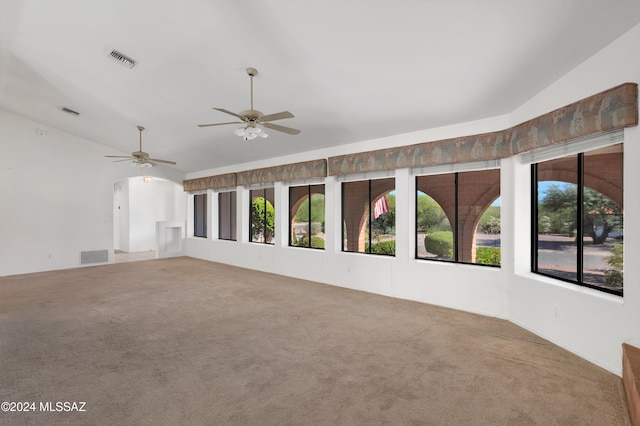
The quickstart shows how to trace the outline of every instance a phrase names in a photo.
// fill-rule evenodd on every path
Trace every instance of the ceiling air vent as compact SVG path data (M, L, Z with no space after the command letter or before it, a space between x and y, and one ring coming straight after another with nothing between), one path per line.
M129 68L131 68L135 65L135 61L134 60L119 52L114 49L113 49L109 52L108 56L114 60Z
M71 114L69 115L79 116L79 112L72 110L66 107L63 107L61 110L66 113Z

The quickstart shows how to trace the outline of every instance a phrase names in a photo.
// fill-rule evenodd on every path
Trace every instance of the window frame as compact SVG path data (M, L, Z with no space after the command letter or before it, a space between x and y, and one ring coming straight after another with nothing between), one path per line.
M193 218L194 222L193 231L193 236L199 238L207 238L208 224L207 209L208 211L208 200L207 193L201 193L197 194L194 194L193 201L194 199L194 214ZM202 231L200 234L200 227Z
M322 196L326 198L325 183L318 184L300 185L289 186L288 190L289 194L289 234L288 245L291 247L320 250L324 250L324 247L313 247L312 242L311 222L312 210L311 198L313 194L320 194L317 192L312 192L312 187L322 186ZM292 228L293 219L294 219L292 208L292 191L298 188L303 188L307 187L307 197L309 204L307 223L309 227L309 240L307 246L297 245L292 244L294 234ZM323 200L323 209L325 209L324 213L326 214L325 201L327 200Z
M218 239L226 241L237 241L237 190L229 190L231 191L218 192ZM229 202L228 223L223 223L223 210L222 196L229 195ZM229 229L230 238L226 238L222 236L223 229L227 228Z
M530 163L530 174L531 178L530 187L531 196L530 201L531 226L530 245L530 268L532 273L538 275L583 287L592 289L617 296L624 297L624 286L619 291L606 287L600 286L584 281L584 216L585 211L584 200L585 185L584 180L584 159L585 153L616 145L622 145L622 160L624 165L624 141L616 139L614 143L599 144L595 143L588 144L580 149L581 144L575 144L578 149L568 149L565 155L554 156L548 155L540 155L541 158L530 156L538 161ZM576 279L574 280L539 271L539 249L538 218L539 212L538 203L538 165L544 162L576 156L577 183L576 188L576 235L582 235L583 238L576 238ZM622 183L621 196L624 201L624 175Z
M434 172L430 173L428 168L423 168L414 173L415 194L414 192L414 239L415 243L414 252L414 259L419 260L457 264L472 265L484 267L501 268L502 264L491 264L463 261L460 257L460 240L461 234L460 230L459 207L459 174L478 172L493 170L497 170L499 174L497 183L500 189L498 199L502 196L502 191L500 179L501 171L499 162L496 162L492 165L487 163L477 164L477 167L469 167L469 169L465 169L459 166L447 171L440 171L441 167L433 167ZM419 256L418 227L418 204L419 192L422 192L429 197L429 194L419 189L419 180L421 177L434 176L437 175L453 175L454 180L453 185L454 199L453 204L454 208L453 221L449 221L453 234L453 259L429 258ZM500 234L500 240L502 240L502 231Z
M344 253L351 253L369 255L382 256L394 258L396 257L395 250L393 254L377 253L371 252L372 242L372 226L374 210L371 194L372 185L372 181L391 179L393 180L393 189L384 193L385 197L387 193L396 190L396 176L386 176L386 177L363 179L355 179L341 182L341 213L340 218L341 238L341 251ZM369 251L362 251L345 250L345 246L346 230L344 225L345 221L345 193L344 186L356 182L367 182L368 215L368 241L365 242L365 248L368 242ZM396 240L396 235L394 232L394 243Z
M275 209L275 189L272 187L265 187L261 188L249 189L249 242L252 243L274 246L276 238L275 229L276 214ZM264 201L264 215L263 220L266 226L268 215L267 202L269 202L272 206L274 210L274 218L273 216L274 227L273 234L268 242L266 237L265 228L262 228L262 232L264 241L254 241L252 232L253 226L252 207L253 205L254 193L254 192L261 191L263 195L256 195L255 198L262 197ZM269 189L273 195L273 202L269 201L267 197L267 192Z

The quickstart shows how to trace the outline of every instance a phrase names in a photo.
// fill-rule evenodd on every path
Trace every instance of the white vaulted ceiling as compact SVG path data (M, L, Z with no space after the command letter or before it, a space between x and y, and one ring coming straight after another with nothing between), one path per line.
M153 157L177 160L176 171L189 172L247 162L505 114L509 112L640 22L640 0L400 0L396 1L332 0L315 1L287 0L102 0L0 0L0 108L127 153L137 149L137 124L145 126L144 147ZM289 110L296 118L276 122L303 131L295 137L270 130L270 138L244 141L232 133L238 125L200 128L196 124L234 121L233 117L211 109L217 106L236 112L249 108L249 79L244 69L255 66L260 71L254 82L254 107L266 114ZM113 48L138 61L133 69L128 69L107 57ZM75 117L60 111L63 106L81 113Z

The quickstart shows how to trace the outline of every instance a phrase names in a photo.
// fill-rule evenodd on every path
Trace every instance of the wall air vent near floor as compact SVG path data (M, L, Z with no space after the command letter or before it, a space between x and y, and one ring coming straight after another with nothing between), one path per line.
M86 251L81 252L81 264L103 263L108 262L108 250L104 250Z

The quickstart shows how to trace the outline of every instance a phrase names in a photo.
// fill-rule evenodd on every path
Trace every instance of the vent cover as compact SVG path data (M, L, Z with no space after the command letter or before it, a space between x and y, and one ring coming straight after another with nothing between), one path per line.
M129 57L120 52L119 52L114 49L113 49L109 52L108 56L114 60L120 63L128 68L132 68L135 64L135 61Z
M79 112L72 110L66 107L63 107L61 110L66 113L76 116L79 116Z
M108 262L108 250L104 250L86 251L81 252L81 264L102 263Z

